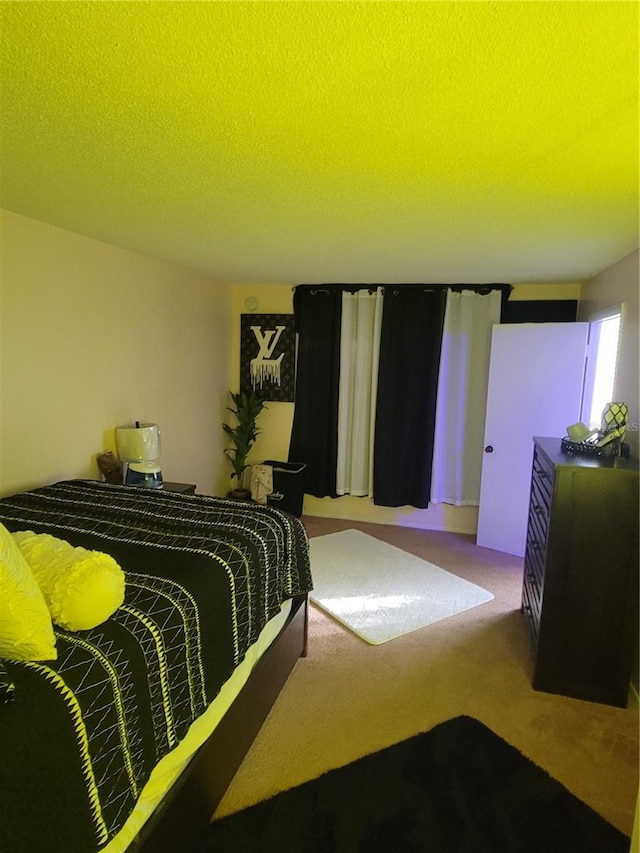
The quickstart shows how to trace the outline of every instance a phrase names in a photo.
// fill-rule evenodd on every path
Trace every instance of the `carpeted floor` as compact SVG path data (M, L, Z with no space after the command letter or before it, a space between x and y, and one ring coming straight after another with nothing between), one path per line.
M493 593L494 600L379 646L368 645L313 605L310 609L309 655L298 662L216 813L221 818L372 753L377 752L460 715L478 719L559 781L623 833L631 835L638 792L638 706L632 702L626 710L532 690L531 684L531 643L526 623L521 613L522 559L477 547L470 536L306 516L303 520L311 537L354 527L458 575Z
M629 853L629 839L605 821L532 762L474 718L462 716L443 723L431 730L333 771L211 825L201 853L411 853Z

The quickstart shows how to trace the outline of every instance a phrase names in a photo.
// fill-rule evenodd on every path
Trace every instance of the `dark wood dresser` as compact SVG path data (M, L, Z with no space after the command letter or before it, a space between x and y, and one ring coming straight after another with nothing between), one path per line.
M528 619L534 645L533 689L623 707L627 705L631 668L638 628L639 518L639 462L634 459L581 456L562 452L560 438L534 438L533 466L521 609Z

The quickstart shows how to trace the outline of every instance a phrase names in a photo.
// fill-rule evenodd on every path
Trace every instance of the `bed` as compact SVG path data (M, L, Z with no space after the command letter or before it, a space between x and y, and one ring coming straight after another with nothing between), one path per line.
M0 706L0 849L20 853L80 853L193 849L299 656L306 654L307 594L312 587L307 535L299 519L272 507L198 495L189 495L72 479L0 499L0 521L13 539L25 532L112 557L125 575L124 601L106 621L88 630L70 630L53 625L57 660L2 661L11 698Z

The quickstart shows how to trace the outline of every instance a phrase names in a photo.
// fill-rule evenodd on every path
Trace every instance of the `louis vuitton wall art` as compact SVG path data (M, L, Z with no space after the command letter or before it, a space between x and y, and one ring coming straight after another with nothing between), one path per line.
M295 335L293 314L241 314L240 391L261 391L268 401L290 402L294 401L295 375Z

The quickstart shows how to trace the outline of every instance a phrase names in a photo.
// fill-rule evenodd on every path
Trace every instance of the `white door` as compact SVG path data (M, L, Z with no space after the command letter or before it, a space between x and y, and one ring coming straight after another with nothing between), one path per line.
M534 436L565 436L568 426L580 420L581 397L589 323L499 324L493 327L478 524L477 544L523 557L525 549Z

